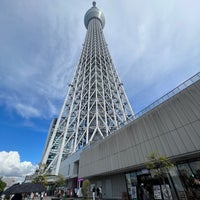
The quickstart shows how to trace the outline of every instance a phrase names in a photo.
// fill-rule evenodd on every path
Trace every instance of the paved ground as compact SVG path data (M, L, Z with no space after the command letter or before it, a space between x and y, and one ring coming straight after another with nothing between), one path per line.
M43 200L80 200L84 198L68 197L70 198L60 198L52 196L46 196L48 197L44 197ZM34 197L34 200L41 200L40 197ZM91 199L93 198L89 198L87 199ZM98 200L97 197L96 200Z
M59 198L52 196L46 196L48 197L44 197L43 200L80 200L84 198L69 197L71 198ZM35 197L34 200L42 200L38 197ZM86 199L91 200L92 200L92 197L90 197ZM107 199L100 199L103 200L109 200ZM97 197L95 200L99 200ZM113 198L112 200L114 200Z

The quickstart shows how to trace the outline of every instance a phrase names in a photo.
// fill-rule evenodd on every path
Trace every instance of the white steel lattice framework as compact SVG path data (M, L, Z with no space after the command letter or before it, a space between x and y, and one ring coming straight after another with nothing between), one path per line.
M47 143L43 154L42 163L46 165L46 170L50 171L54 174L58 174L61 160L71 154L81 149L92 142L100 140L113 133L117 129L121 127L126 123L134 118L134 114L131 107L124 90L123 85L120 80L115 68L112 62L102 30L105 24L104 14L96 7L96 3L93 1L93 7L89 9L85 15L84 21L87 29L86 37L83 47L81 56L79 60L75 74L70 85L59 116L50 130Z

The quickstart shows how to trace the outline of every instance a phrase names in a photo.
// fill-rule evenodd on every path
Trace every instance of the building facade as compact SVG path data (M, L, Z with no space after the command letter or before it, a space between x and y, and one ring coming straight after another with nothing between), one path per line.
M123 193L127 193L130 199L135 199L142 200L142 185L147 189L151 199L167 199L165 195L163 182L160 179L153 177L149 170L146 169L145 164L148 155L152 152L157 152L161 155L168 157L175 165L165 176L165 182L168 186L171 199L181 200L182 199L200 199L200 72L193 77L154 103L156 105L149 109L138 117L130 123L124 127L117 130L115 134L108 137L101 142L97 143L95 146L83 151L80 156L79 165L79 177L88 179L97 186L102 185L104 192L105 198L121 198Z

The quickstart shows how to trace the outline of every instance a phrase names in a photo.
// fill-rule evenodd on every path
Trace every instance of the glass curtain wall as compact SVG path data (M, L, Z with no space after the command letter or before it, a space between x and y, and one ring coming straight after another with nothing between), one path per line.
M185 191L188 197L188 200L199 200L200 198L200 162L199 160L197 161L190 162L178 164L177 166L180 176L182 182L184 186Z
M164 175L165 186L162 179L158 177L152 177L150 173L147 169L139 170L127 173L125 175L127 187L127 191L129 199L134 200L168 200L166 199L175 200L200 200L200 159L196 159L196 160L180 163L175 166L169 170L169 173Z

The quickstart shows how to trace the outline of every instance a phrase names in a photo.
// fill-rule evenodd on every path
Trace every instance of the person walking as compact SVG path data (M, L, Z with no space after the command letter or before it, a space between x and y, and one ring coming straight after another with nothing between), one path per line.
M10 199L13 200L22 200L22 194L21 193L17 193Z
M31 192L30 199L33 200L34 200L34 194L35 193Z
M149 200L149 194L147 190L144 186L143 184L141 188L142 190L142 199L145 200Z
M40 195L40 200L43 200L44 194L44 193L43 191Z
M99 189L99 198L102 199L102 186L100 186Z
M93 200L95 200L95 194L96 190L94 186L92 190Z
M96 190L97 194L97 198L101 197L100 196L100 190L98 186Z
M78 189L77 196L81 198L82 196L83 198L82 188L81 187Z

